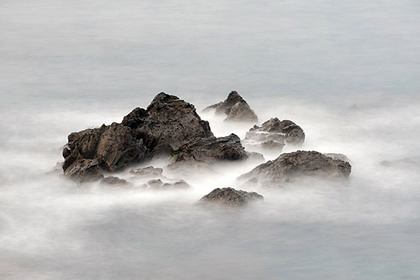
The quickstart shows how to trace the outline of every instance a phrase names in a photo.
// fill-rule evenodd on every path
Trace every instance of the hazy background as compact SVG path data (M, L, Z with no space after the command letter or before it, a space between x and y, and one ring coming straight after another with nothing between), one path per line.
M420 246L418 240L420 229L420 143L420 2L407 0L333 1L250 1L120 1L0 0L0 279L344 279L420 279ZM341 184L313 181L276 191L258 190L265 198L265 202L241 211L206 211L194 206L195 201L215 187L234 186L236 177L252 168L251 164L217 167L206 174L167 174L176 179L184 179L194 187L190 191L159 193L102 190L96 184L80 187L50 172L61 159L61 148L70 132L122 120L123 116L137 106L145 107L161 91L176 95L194 104L199 109L222 100L233 89L243 95L263 121L271 117L294 120L305 130L307 138L303 149L345 153L352 160L353 170L350 180ZM228 125L210 114L202 114L203 118L210 120L213 131L220 136L235 132L242 137L249 127ZM380 163L384 160L395 162L390 167ZM121 177L136 181L124 172ZM267 159L279 156L265 153Z

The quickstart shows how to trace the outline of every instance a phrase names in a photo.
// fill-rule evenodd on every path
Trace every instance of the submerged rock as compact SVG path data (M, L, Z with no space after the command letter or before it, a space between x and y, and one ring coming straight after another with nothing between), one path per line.
M165 183L160 179L155 179L147 182L147 185L149 189L160 190L166 190L181 189L185 189L190 188L190 185L183 180L180 180L173 183Z
M243 142L245 146L258 146L267 149L277 149L281 150L285 145L285 144L300 145L304 142L305 134L301 127L297 125L293 122L289 120L285 120L281 121L277 118L272 118L265 122L260 126L256 125L247 132L245 138Z
M100 184L103 185L122 185L126 186L131 184L124 179L120 179L119 177L111 176L109 176L101 180Z
M159 176L163 174L163 169L161 168L156 168L152 166L148 166L143 168L135 169L130 170L130 173L135 175L142 176Z
M248 192L240 190L236 190L233 188L216 188L211 192L200 199L200 202L221 204L227 206L236 207L243 206L247 204L252 201L263 200L263 196L255 192Z
M226 160L231 161L247 159L248 155L241 143L239 137L234 134L228 135L230 136L215 138L217 137L212 137L197 139L186 144L178 150L174 152L173 156L176 164L181 164L196 165L202 163L210 163L219 160Z
M268 186L275 185L282 185L297 177L304 176L314 176L326 178L341 177L348 177L351 172L351 165L347 162L338 159L334 159L315 151L296 151L298 152L286 153L281 155L275 160L267 162L258 166L248 173L241 175L238 179L242 181L248 181L250 182Z
M232 91L228 96L226 100L210 106L204 109L205 112L209 110L214 109L216 113L220 114L224 114L227 116L226 119L228 121L252 122L257 122L258 118L254 112L247 103L236 91Z

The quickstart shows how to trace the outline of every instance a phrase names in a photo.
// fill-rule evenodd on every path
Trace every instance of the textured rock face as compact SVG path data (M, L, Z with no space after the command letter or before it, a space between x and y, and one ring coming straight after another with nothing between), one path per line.
M247 204L252 201L264 200L262 196L255 192L248 192L240 190L236 190L232 188L217 188L211 192L200 199L200 202L221 204L226 206L235 207L243 206Z
M244 181L248 180L254 183L259 183L265 185L281 185L296 177L303 176L317 176L326 178L337 177L348 177L351 172L351 165L347 162L337 159L333 159L318 152L312 151L299 151L280 155L276 160L267 162L258 166L251 171L237 178Z
M210 163L219 160L240 160L249 158L247 153L246 153L244 148L241 144L239 137L234 134L228 135L230 136L216 138L215 136L211 137L199 139L183 146L177 151L175 153L175 163L185 163L194 165L198 163Z
M109 126L104 125L100 128L84 130L80 132L72 133L68 136L68 142L63 151L63 156L65 159L63 166L64 174L76 179L81 182L91 181L93 178L100 179L101 169L113 172L123 169L129 165L144 160L146 149L141 139L134 138L132 131L128 128L120 124L114 123ZM96 176L92 176L93 169Z
M89 182L99 180L104 177L101 172L98 164L97 160L87 159L78 159L73 161L71 165L64 171L64 175L65 175L74 180L81 183Z
M227 99L222 102L212 105L204 109L204 111L214 109L216 113L220 114L224 114L227 116L226 119L228 121L252 122L257 122L258 118L254 112L247 103L236 91L232 91L228 96Z
M201 119L196 112L195 107L191 104L179 99L178 97L163 93L159 93L154 99L147 109L136 108L123 119L122 124L132 129L136 137L143 140L147 148L148 154L154 155L163 154L167 154L177 149L193 138L200 138L213 136L208 122Z
M305 136L304 132L301 127L297 125L293 122L289 120L285 120L281 121L277 118L273 118L263 123L260 127L256 125L247 132L244 141L244 145L255 146L259 146L263 148L269 148L281 149L287 144L300 145L304 142Z
M121 124L115 123L108 126L103 125L99 128L85 130L72 133L68 136L68 142L63 151L64 162L63 166L64 174L76 179L81 182L102 178L101 170L112 172L121 170L132 164L138 163L159 154L168 154L172 151L178 149L183 145L195 139L205 138L213 136L207 121L203 121L197 114L194 106L176 97L161 92L153 100L147 109L136 108L124 118Z

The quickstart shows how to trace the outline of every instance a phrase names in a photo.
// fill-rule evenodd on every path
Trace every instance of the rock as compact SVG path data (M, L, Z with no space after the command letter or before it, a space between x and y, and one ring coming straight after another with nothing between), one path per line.
M255 192L248 192L240 190L236 190L232 188L216 188L211 192L200 199L200 202L209 203L214 203L232 207L236 207L243 206L247 204L252 201L264 200L262 196Z
M75 133L71 133L68 137L68 142L63 151L63 155L65 159L63 166L64 174L67 175L74 174L74 172L80 173L86 166L87 162L95 162L95 173L100 173L101 169L111 172L121 170L129 165L140 161L145 158L145 147L141 139L134 138L131 130L120 124L114 123L109 126L104 125L99 128L85 130ZM74 171L67 171L71 166ZM82 164L78 168L77 164Z
M102 179L100 183L102 185L128 185L131 183L128 183L125 179L121 179L117 177L112 176L108 176L108 177Z
M134 174L140 176L159 176L163 174L163 169L161 168L155 168L152 166L142 168L129 170L131 174Z
M226 160L231 161L247 159L248 155L245 151L244 147L241 144L239 137L234 134L228 135L230 136L216 138L215 136L196 140L183 146L178 150L174 152L173 156L175 160L175 163L189 164L194 165L201 163L210 163L219 160Z
M131 165L139 163L154 156L163 154L168 155L174 150L178 149L183 145L197 139L212 137L212 133L208 122L201 119L196 112L194 106L174 96L160 93L153 100L147 109L136 108L124 118L121 124L113 123L109 126L103 125L99 128L89 129L71 133L68 137L68 142L63 151L64 162L63 166L64 174L81 181L85 177L100 179L101 170L112 172L122 170Z
M160 190L180 189L183 189L190 188L190 185L183 180L180 180L173 183L165 183L160 179L155 179L147 182L148 187L149 189Z
M122 124L131 128L134 132L137 138L142 139L146 146L149 154L153 155L168 154L172 151L177 149L194 138L201 138L213 136L208 122L201 119L196 112L195 107L191 104L179 99L178 97L163 93L159 93L153 100L146 110L138 108L134 109L131 113L124 117Z
M250 180L261 185L282 185L297 177L304 176L316 176L326 178L339 177L348 177L351 172L351 165L347 162L340 160L331 158L315 151L299 151L280 155L276 160L267 162L258 166L248 173L241 175L238 179L242 181Z
M226 119L228 121L252 122L257 122L258 118L254 112L247 103L236 91L233 91L228 95L227 99L222 102L212 105L204 109L205 112L209 110L214 109L216 113L220 114L224 114L227 116Z
M243 142L245 146L259 146L266 149L277 149L282 150L286 143L294 145L300 145L304 142L305 134L301 127L297 125L293 122L289 120L285 120L281 121L277 118L272 118L265 122L260 126L256 125L247 132L245 138Z
M338 153L324 153L324 155L331 158L335 160L342 160L342 161L350 163L350 160L346 155Z
M72 164L65 169L64 174L65 175L74 180L81 183L89 182L99 180L104 177L99 168L98 160L86 159L78 159L74 161L73 160Z

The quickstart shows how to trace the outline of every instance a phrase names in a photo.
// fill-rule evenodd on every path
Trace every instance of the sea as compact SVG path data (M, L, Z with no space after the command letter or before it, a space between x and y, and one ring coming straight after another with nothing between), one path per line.
M191 279L268 280L418 280L420 276L420 3L415 0L211 0L0 0L0 280L73 280L102 279L187 280ZM192 186L188 190L148 191L136 187L129 189L107 188L95 183L80 185L61 176L62 150L71 132L118 122L134 108L148 106L156 94L164 92L194 104L199 115L209 122L216 137L234 133L243 139L251 124L227 123L210 112L201 112L206 106L222 101L233 90L238 91L258 115L260 124L273 117L293 121L303 128L307 137L301 149L344 154L351 160L352 172L348 180L333 182L312 179L277 188L249 189L264 195L264 201L241 209L204 208L197 205L197 200L215 188L232 187L245 190L235 178L255 167L258 163L219 163L205 170L183 172L164 169L164 176L176 180L183 179ZM171 161L169 157L137 165L163 167ZM116 175L140 186L142 181L125 171ZM279 153L264 151L265 160L277 159ZM286 146L284 153L298 149Z

